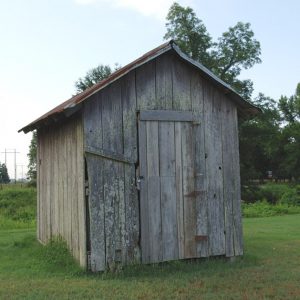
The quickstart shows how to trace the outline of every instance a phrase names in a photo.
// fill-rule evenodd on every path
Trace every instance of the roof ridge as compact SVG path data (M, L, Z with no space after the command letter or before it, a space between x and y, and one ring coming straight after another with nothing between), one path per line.
M87 89L63 102L34 121L19 130L18 132L22 131L26 133L39 127L40 123L45 122L51 117L56 120L58 115L63 113L68 117L76 111L75 107L97 92L125 75L140 66L170 50L174 50L180 58L186 61L198 69L201 70L204 76L213 81L219 86L226 89L226 91L232 95L232 99L243 108L253 109L258 110L255 106L244 99L229 85L219 78L213 73L199 62L194 60L182 51L173 39L172 39L147 52L130 63L112 73L106 78Z

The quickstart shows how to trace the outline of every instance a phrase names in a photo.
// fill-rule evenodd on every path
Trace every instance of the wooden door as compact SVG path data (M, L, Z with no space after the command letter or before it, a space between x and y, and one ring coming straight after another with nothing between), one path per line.
M142 111L140 115L139 128L139 146L140 180L141 236L142 262L149 263L184 258L196 257L196 243L195 239L196 233L195 172L194 168L195 150L193 116L191 112L166 111Z

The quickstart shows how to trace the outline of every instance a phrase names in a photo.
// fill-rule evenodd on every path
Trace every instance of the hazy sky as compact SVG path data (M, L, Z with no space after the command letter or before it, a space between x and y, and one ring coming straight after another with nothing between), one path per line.
M112 65L117 62L123 66L148 51L162 43L165 30L165 17L169 8L173 1L165 0L143 1L139 0L23 0L0 0L0 152L6 148L15 149L21 153L17 155L17 165L28 165L27 155L31 134L16 133L19 129L74 94L74 82L88 70L101 63ZM256 37L261 43L262 53L262 64L242 73L241 78L249 78L254 81L255 89L254 97L259 91L278 100L281 94L292 95L300 78L300 20L299 16L300 0L253 0L249 1L237 0L183 0L178 3L191 6L206 26L209 33L216 39L230 26L234 26L238 21L250 22ZM9 172L13 178L13 155L8 155ZM4 163L4 154L0 154L0 161ZM18 167L18 176L21 176L21 167Z

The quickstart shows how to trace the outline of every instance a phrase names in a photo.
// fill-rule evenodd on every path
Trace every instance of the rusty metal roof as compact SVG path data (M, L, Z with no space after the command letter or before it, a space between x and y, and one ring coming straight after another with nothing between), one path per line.
M43 125L49 124L51 121L55 121L59 119L63 116L67 117L71 115L76 111L80 109L82 102L92 95L136 68L155 58L168 51L173 50L183 59L197 68L202 71L205 76L213 81L218 85L224 88L226 93L243 109L252 111L259 110L253 105L245 100L227 84L198 62L189 57L179 49L173 40L167 42L148 52L139 58L113 73L107 78L103 80L82 92L74 96L56 107L21 129L17 132L22 132L26 133L38 128Z

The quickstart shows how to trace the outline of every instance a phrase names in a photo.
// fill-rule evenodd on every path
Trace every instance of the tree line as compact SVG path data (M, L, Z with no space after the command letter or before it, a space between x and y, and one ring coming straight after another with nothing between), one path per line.
M198 61L237 91L243 98L257 106L261 109L261 113L250 119L240 118L239 123L241 177L244 183L252 179L262 179L266 177L268 171L272 171L273 178L300 180L300 83L297 87L295 94L291 96L283 96L279 99L273 99L261 93L253 99L253 82L249 79L240 81L239 76L243 70L248 69L261 62L261 50L260 43L256 39L249 23L239 22L224 32L217 40L213 40L202 20L198 18L193 9L189 7L184 7L175 2L171 6L166 18L166 32L164 36L165 40L173 39L181 49L193 59ZM120 67L117 63L114 68L102 64L88 72L75 83L76 93L81 92L107 77L114 71ZM36 176L36 137L34 133L29 152L29 177L34 180Z
M7 164L1 164L0 162L0 184L6 184L10 182L10 179L6 165Z

